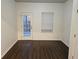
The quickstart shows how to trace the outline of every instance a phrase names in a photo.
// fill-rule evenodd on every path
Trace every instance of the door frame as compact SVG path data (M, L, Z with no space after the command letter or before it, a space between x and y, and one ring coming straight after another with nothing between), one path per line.
M19 22L18 24L19 26L18 29L21 29L19 31L21 32L18 34L21 41L22 40L33 40L33 31L32 26L33 28L33 24L32 17L33 19L32 14L32 12L20 12L19 15L19 20L18 18ZM25 38L23 34L23 30L22 27L23 29L23 24L22 17L23 15L28 16L30 16L31 22L31 30L32 34L31 32L31 37L27 38ZM21 25L19 25L19 24L20 24Z
M71 26L70 38L70 42L69 53L68 59L77 59L78 57L78 10L77 12L78 4L78 0L73 0L73 4L72 13Z

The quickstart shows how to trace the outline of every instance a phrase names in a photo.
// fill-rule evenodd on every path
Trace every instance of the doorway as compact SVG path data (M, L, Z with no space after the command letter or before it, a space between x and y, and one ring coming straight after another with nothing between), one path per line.
M22 11L20 18L21 16L21 35L22 35L21 39L26 40L32 40L32 32L33 34L32 29L32 13L28 13L24 12L24 14Z

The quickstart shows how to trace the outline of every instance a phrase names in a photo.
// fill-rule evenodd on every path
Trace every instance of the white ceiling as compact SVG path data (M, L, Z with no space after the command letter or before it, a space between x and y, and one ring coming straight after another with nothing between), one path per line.
M14 0L17 2L28 2L39 3L63 3L67 1L68 0Z

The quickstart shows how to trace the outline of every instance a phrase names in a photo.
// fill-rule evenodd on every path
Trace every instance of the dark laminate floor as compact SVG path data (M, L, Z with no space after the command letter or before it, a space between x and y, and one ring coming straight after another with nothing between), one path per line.
M13 47L2 59L68 59L68 47L64 45L61 41L18 41Z

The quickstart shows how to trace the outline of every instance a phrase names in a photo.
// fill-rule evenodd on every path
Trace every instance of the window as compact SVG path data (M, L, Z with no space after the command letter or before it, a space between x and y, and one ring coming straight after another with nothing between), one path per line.
M44 32L53 32L53 13L51 12L42 12L42 22L41 31Z

